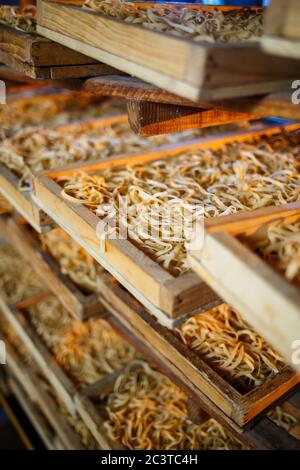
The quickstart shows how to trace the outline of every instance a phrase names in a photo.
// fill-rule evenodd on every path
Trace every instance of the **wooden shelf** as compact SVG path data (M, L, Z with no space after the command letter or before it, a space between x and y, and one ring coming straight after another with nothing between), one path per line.
M230 44L212 44L194 41L147 29L135 24L131 24L78 7L44 0L38 0L38 24L37 29L39 34L119 69L156 85L171 92L195 101L201 98L212 100L255 95L283 90L289 88L291 79L298 79L300 68L298 61L280 59L263 53L258 42Z

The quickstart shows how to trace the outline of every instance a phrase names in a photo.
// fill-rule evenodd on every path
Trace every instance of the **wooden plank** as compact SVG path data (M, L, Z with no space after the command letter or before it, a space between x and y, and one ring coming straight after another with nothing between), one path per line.
M176 278L149 257L129 240L105 239L105 251L101 250L98 229L99 218L88 209L81 204L71 202L61 196L61 187L55 182L55 178L72 174L79 169L85 172L90 173L117 166L122 167L126 164L144 163L170 157L188 151L204 148L217 149L232 141L241 141L264 134L270 135L279 131L279 127L272 127L253 131L245 131L227 134L216 138L209 137L190 142L174 145L170 145L138 154L115 157L99 162L69 167L58 171L44 172L34 178L34 200L48 215L84 248L149 310L164 326L173 327L189 315L202 311L218 301L212 291L207 289L205 283L198 283L194 275L190 272ZM294 129L296 125L292 125L289 129Z
M296 364L292 364L293 342L299 340L300 322L300 289L288 282L283 276L276 272L265 262L233 235L241 234L248 236L272 221L294 221L300 217L300 205L297 203L292 205L292 210L273 212L273 217L266 215L265 221L263 215L256 221L251 216L248 222L246 217L244 222L236 223L231 230L230 226L215 226L211 233L209 227L204 242L203 249L197 253L190 253L189 260L192 267L222 298L238 311L253 328L266 338L269 343L284 356L287 361L300 373L300 367Z
M10 67L14 69L22 75L24 75L33 79L50 80L54 79L85 78L105 74L112 74L116 69L101 63L82 65L54 66L35 66L22 61L8 53L0 49L0 61Z
M172 105L171 104L157 103L147 101L129 100L127 103L127 109L130 125L133 131L138 134L144 136L150 136L169 133L178 132L190 129L196 129L219 125L244 120L257 119L257 117L249 114L213 109L206 110L193 107Z
M33 33L24 32L0 22L0 60L6 65L15 69L23 75L36 79L53 79L89 77L108 73L112 73L114 69L80 53L69 48Z
M47 39L32 33L24 32L13 28L0 22L0 49L21 61L37 67L52 66L82 65L95 64L96 61L59 44L53 42Z
M290 79L299 77L299 64L295 61L279 59L262 53L258 42L239 44L211 44L187 40L182 38L149 30L135 24L131 24L74 6L38 0L38 33L46 37L128 73L150 82L171 92L192 100L204 99L220 99L254 95L283 90L290 85Z
M28 349L40 369L56 392L59 398L65 406L71 415L75 415L74 397L77 391L74 385L57 363L30 324L25 315L20 312L21 311L12 310L7 303L2 293L0 297L0 309L17 333Z
M300 107L292 103L291 98L291 91L269 94L260 96L235 99L212 101L205 99L198 101L191 101L166 91L151 84L134 77L107 75L107 76L91 78L84 82L83 89L89 92L103 96L111 96L123 98L127 100L133 100L150 101L156 103L161 103L202 108L205 109L220 109L250 114L262 117L269 116L275 116L287 119L300 119Z
M74 284L70 278L62 273L58 264L46 253L42 251L39 242L23 223L18 222L14 217L7 221L7 239L27 262L31 265L36 274L44 281L46 285L60 301L73 317L82 320L88 319L93 315L102 315L104 311L97 294L85 294Z

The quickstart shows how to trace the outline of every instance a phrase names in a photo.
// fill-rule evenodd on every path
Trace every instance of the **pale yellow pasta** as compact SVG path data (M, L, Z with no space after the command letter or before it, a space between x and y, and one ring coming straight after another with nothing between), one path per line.
M96 319L91 319L83 323L78 320L73 320L55 297L49 297L48 299L30 307L28 310L30 319L35 327L37 332L42 338L47 346L53 353L57 361L68 373L80 387L93 383L107 375L121 368L134 358L136 354L135 349L131 346L116 333L106 320L100 318Z
M284 365L283 359L263 338L250 328L240 315L224 303L210 311L189 318L181 327L177 328L176 332L187 347L199 354L209 365L244 392L260 385L267 379L277 374Z
M133 3L121 0L85 0L85 6L104 14L108 16L114 17L125 22L143 26L148 29L172 34L178 36L192 39L199 42L203 41L211 43L230 43L246 41L257 41L262 34L263 30L263 13L260 11L246 8L241 10L235 9L231 11L223 11L219 9L211 9L210 11L177 5L177 7L161 4L146 8L142 8Z
M119 376L115 384L113 392L102 398L106 403L107 418L105 423L105 427L110 439L121 442L127 449L142 450L204 450L213 449L218 450L241 449L245 447L231 435L219 424L215 420L211 419L202 424L198 425L191 422L187 415L187 396L163 375L152 368L148 363L141 361L135 361L124 373Z

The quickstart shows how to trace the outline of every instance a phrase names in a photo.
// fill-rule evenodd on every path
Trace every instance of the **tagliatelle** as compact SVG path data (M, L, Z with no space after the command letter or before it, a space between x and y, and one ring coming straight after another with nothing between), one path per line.
M152 30L169 33L182 37L192 39L199 42L203 41L211 43L230 43L246 41L257 41L262 34L263 30L263 12L253 10L245 8L228 11L223 11L217 8L206 11L199 9L186 8L186 6L162 4L145 8L140 7L136 4L120 0L86 0L84 5L105 15L113 17L128 23L132 23Z
M36 32L36 8L34 5L30 5L23 7L14 7L6 5L2 5L0 8L0 22L6 23L8 25L20 30L28 32Z
M23 300L42 293L46 293L47 289L41 282L30 266L28 265L12 247L6 244L0 244L0 285L8 299L12 304L17 303Z
M300 221L292 224L284 224L280 223L272 224L268 227L266 236L256 244L249 246L253 249L274 268L281 273L283 273L286 278L300 287Z
M114 212L116 216L113 222L117 230L125 227L131 240L174 275L179 275L189 270L185 244L187 240L186 227L192 225L197 217L197 210L202 209L205 217L214 217L297 201L300 197L299 153L300 149L300 133L291 133L269 137L265 136L244 142L236 142L226 145L219 150L201 149L177 156L151 162L146 165L134 164L121 168L109 168L94 174L78 172L70 176L57 178L57 182L62 186L62 196L71 201L84 204L102 219L108 219Z
M281 406L277 406L268 413L268 417L278 426L284 429L288 432L290 431L295 424L297 424L298 420L292 415L284 410Z
M101 399L106 403L107 418L104 425L110 438L115 441L121 441L126 448L136 450L177 450L240 449L244 446L227 432L222 426L212 419L200 425L193 424L187 416L187 396L163 375L152 368L148 363L141 361L134 361L126 371L120 375L116 381L113 392Z
M53 258L59 262L62 272L67 275L78 285L90 292L99 292L100 290L99 278L103 271L103 268L77 243L65 232L61 229L58 228L41 235L40 239L42 243L42 248L50 253Z
M248 391L257 386L261 385L266 379L275 375L283 368L284 364L283 358L268 345L265 340L249 327L243 320L238 313L233 310L225 303L207 312L189 318L176 332L187 347L199 354L211 367L220 373L230 382L242 391Z
M110 325L103 319L91 319L83 323L76 320L72 320L68 314L54 296L47 299L33 306L28 309L30 319L37 331L48 347L53 353L57 361L76 382L81 387L93 383L107 375L123 367L135 357L136 351L114 331Z
M101 127L97 126L93 123L85 123L84 127L79 125L70 129L59 130L42 128L38 129L32 128L25 128L15 133L12 137L3 140L0 149L0 161L19 176L25 178L33 172L65 166L72 163L98 160L119 154L127 154L169 143L187 140L199 135L199 131L188 131L181 133L144 138L136 135L131 131L128 123L118 123Z
M84 121L99 118L105 115L109 116L123 113L124 109L118 102L108 99L101 102L96 100L94 96L86 93L78 92L71 92L67 94L65 92L55 94L38 96L27 99L20 98L8 101L7 105L0 108L0 128L5 131L4 138L13 134L18 131L22 130L26 127L35 127L40 128L60 126L76 122Z

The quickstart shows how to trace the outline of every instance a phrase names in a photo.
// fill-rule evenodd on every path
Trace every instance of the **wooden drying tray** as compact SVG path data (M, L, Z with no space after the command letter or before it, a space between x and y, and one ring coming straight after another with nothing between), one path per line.
M9 380L10 387L26 413L39 433L53 449L55 438L45 426L45 417L50 426L60 440L65 450L85 450L79 438L60 411L58 406L53 398L47 390L46 384L43 384L43 379L38 369L31 365L30 367L25 365L17 354L9 344L6 344L7 348L7 366L13 378Z
M299 77L300 67L296 61L280 59L263 53L258 42L250 42L231 44L212 44L185 39L174 35L146 29L139 25L127 23L98 13L91 10L44 0L37 0L37 30L39 34L135 76L148 81L162 88L194 101L201 98L214 99L248 96L282 90L290 86L291 79ZM193 8L203 9L203 7L193 5ZM216 7L205 7L206 10Z
M88 293L83 290L72 281L69 276L63 274L57 261L52 258L48 253L42 250L40 242L37 236L21 221L11 217L4 222L0 220L0 232L7 236L7 242L13 245L14 247L24 259L25 262L29 263L34 271L44 282L47 287L58 299L74 318L84 321L93 316L103 315L104 311L97 293ZM6 229L2 228L5 223Z
M24 308L34 304L37 300L35 298L27 299L21 303L19 309L10 307L2 291L0 297L0 309L16 332L16 333L34 360L40 373L45 376L52 387L57 398L61 401L72 416L81 415L84 421L89 414L92 404L89 399L85 399L85 404L80 406L80 413L75 398L80 393L84 393L85 388L81 390L66 374L62 367L56 361L54 357L49 351L28 320ZM120 444L114 442L109 439L102 424L97 419L98 429L97 434L98 438L97 441L103 449L114 450L123 448ZM88 389L94 385L86 387ZM22 305L26 307L21 309Z
M99 396L109 394L114 388L115 383L118 378L124 371L124 369L111 375L87 388L77 396L75 399L79 413L96 440L101 444L101 437L102 439L101 429L103 425L103 417L105 414L105 410ZM232 430L230 431L241 441L252 448L265 449L300 449L300 443L297 438L290 435L285 431L273 423L268 418L264 418L255 426L258 429L238 435ZM298 403L299 399L299 394L295 394L286 404L290 412L294 411L298 417L300 408ZM203 416L203 421L210 418Z
M300 5L299 0L272 0L270 5L267 10L266 14L264 31L264 35L262 39L262 45L266 52L275 55L289 58L300 59L300 32L299 28L300 14Z
M76 165L55 171L43 172L34 178L34 193L33 198L37 205L43 210L60 226L84 248L127 289L164 325L171 328L182 322L187 316L206 310L220 302L213 291L209 290L205 283L199 281L194 273L188 272L176 278L172 275L128 239L116 240L107 239L100 242L100 237L98 225L100 219L82 204L71 202L61 196L62 187L56 182L56 178L72 174L79 170L92 174L105 168L122 167L127 164L145 163L164 158L168 158L188 151L206 148L218 149L233 141L243 141L263 135L277 134L281 128L277 126L262 126L260 129L230 133L215 137L209 137L174 145L170 145L130 156L113 157L102 161ZM298 128L299 124L294 124L284 128L290 130Z
M24 32L2 22L0 22L0 61L25 76L35 79L53 79L80 78L111 73L112 68L73 50L33 33Z
M281 207L258 210L256 214L242 214L208 224L203 249L189 254L189 260L192 267L202 279L206 281L220 296L241 314L246 321L257 331L277 350L283 355L288 363L292 363L293 341L299 340L300 326L300 290L285 279L283 275L276 272L262 259L245 246L238 237L253 237L265 230L269 224L279 221L287 223L300 219L300 202ZM300 364L293 364L296 370L300 371Z
M273 93L261 96L225 100L211 101L204 99L197 101L192 101L166 91L151 84L134 77L111 75L106 76L90 78L84 82L83 89L88 92L102 96L109 96L123 98L129 101L150 102L153 106L155 103L159 105L171 105L175 107L181 107L196 108L200 108L210 110L218 109L262 117L273 116L295 120L300 120L300 107L292 103L291 98L291 91L277 93Z
M1 290L0 301L0 309L14 329L28 350L42 373L47 379L53 388L59 400L63 403L70 414L74 416L76 412L74 401L74 397L77 391L73 383L60 367L31 325L25 314L25 309L41 301L46 296L40 297L33 297L19 304L19 307L15 306L11 307L5 297L5 295Z
M293 372L290 367L285 367L282 371L259 387L247 393L241 393L217 372L210 367L197 353L191 350L179 339L175 333L162 326L149 314L145 308L124 289L108 274L104 274L101 278L102 287L101 292L101 299L107 310L113 316L108 320L122 335L122 325L125 329L124 336L139 350L143 344L142 354L157 365L159 369L188 394L197 405L215 418L239 433L254 427L258 417L266 412L266 410L300 382L300 377ZM117 322L112 321L115 316Z
M66 401L72 408L75 403L75 409L89 428L99 444L104 449L122 449L121 443L113 443L107 437L103 427L103 415L95 414L92 397L93 393L102 391L101 384L111 381L115 374L85 388L81 392L77 389L59 366L40 340L23 313L12 311L1 298L2 311L15 329L18 335L31 354L41 372L46 375L58 398L66 405ZM218 419L244 442L252 447L267 449L274 448L295 448L296 442L269 422L266 418L262 418L250 431L246 431L240 435L241 429L234 424L230 424L230 420L224 418L216 406L207 405L208 400L204 398L204 402L200 401L202 407L212 412L212 416ZM123 305L120 310L123 317L123 309L130 310L136 301L110 278L106 274L103 279L104 286L108 286L107 303L119 309L119 304ZM145 328L140 337L144 340L143 335L148 335L149 328L145 327L151 317L146 311L146 320L137 321L137 328ZM287 391L291 383L287 386L288 376L292 381L292 376L287 369L280 374L281 378L278 382L286 381ZM266 385L265 390L270 387L267 393L273 395L277 381L272 380ZM110 323L124 334L124 330L118 321L114 321L110 318ZM186 384L182 389L194 398L195 386L191 391ZM132 343L138 347L143 353L145 349L140 340L136 340ZM150 336L158 337L157 330L150 330ZM172 380L173 372L169 370L168 376ZM261 401L263 394L258 393L257 398ZM30 306L30 299L22 303ZM177 350L173 347L169 350L171 354ZM153 352L150 353L151 357L155 363ZM284 384L280 385L281 389L283 394ZM165 373L165 367L161 366L162 372ZM139 318L135 316L134 323ZM180 368L183 364L179 360ZM177 352L175 360L179 357ZM179 382L175 378L175 383Z
M20 177L0 162L0 192L10 203L23 218L39 233L49 230L53 223L51 219L32 201L32 191L28 189L20 191L19 187ZM126 122L127 120L127 115L121 115L106 117L97 119L83 123L75 123L57 127L56 130L63 132L66 131L79 128L86 129L97 127L101 128L111 124Z

